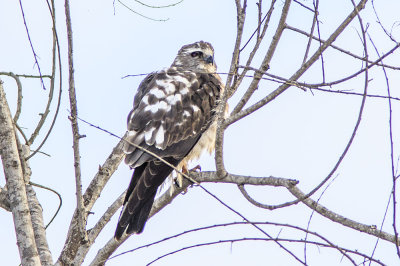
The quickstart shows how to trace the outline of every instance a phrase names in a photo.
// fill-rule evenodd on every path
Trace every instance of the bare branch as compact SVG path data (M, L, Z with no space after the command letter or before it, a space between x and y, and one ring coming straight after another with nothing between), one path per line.
M313 35L318 18L318 9L319 1L317 0L316 5L314 0L313 2L314 4L314 9L313 11L314 15L312 23L308 40L305 53L304 56L302 64L304 64L306 61L308 57L309 51L311 46L312 38L311 36Z
M41 188L52 192L57 195L57 196L59 200L59 205L55 213L51 219L44 228L47 229L49 226L53 221L59 212L62 206L62 198L60 194L61 193L59 193L53 189L50 188L30 181L29 184L29 185Z
M364 259L372 260L380 265L386 265L381 262L370 257L357 251L342 248L338 246L334 246L327 244L315 241L308 241L301 239L293 239L275 238L275 240L279 242L298 243L307 243L315 245L319 247L333 248L336 249L345 257L350 261L352 265L356 266L358 265L347 253L354 254L366 258ZM255 241L264 241L268 242L273 241L273 239L263 238L244 238L240 239L230 239L214 241L196 244L184 247L170 252L158 257L147 264L147 265L151 265L161 259L171 255L176 254L185 250L205 246L218 245L226 243L230 243L231 244L237 242L250 241L254 242Z
M20 75L17 75L11 72L0 72L0 75L4 75L12 77L15 81L17 85L17 93L18 91L17 98L17 106L15 114L13 119L16 124L18 120L21 113L22 107L22 97L23 99L22 92L22 85L20 79L19 80Z
M289 79L291 83L281 85L274 91L256 103L249 107L231 116L225 120L225 125L226 127L244 117L254 112L260 108L274 99L291 86L292 83L302 76L311 65L317 61L321 54L328 48L330 44L334 42L336 39L344 30L357 15L359 11L363 9L367 0L361 0L357 6L330 36L327 41L323 44L319 50L315 52L307 62L292 75Z
M8 199L8 193L7 189L0 187L0 207L7 211L11 212L10 203L10 201Z
M125 155L122 150L123 140L121 140L116 146L103 164L103 165L99 167L99 170L94 177L86 190L83 196L85 209L89 212L92 208L94 204L99 197L106 184L118 167ZM77 211L76 209L68 231L67 238L63 250L58 258L57 265L61 265L70 264L74 261L78 251L81 245L79 235L79 231L76 225L76 219ZM89 236L89 240L91 239Z
M159 6L149 5L140 1L136 0L133 0L136 2L144 6L151 8L166 8L175 6L183 2L183 0L178 1L178 2L162 6Z
M246 92L240 100L238 104L237 104L232 112L234 114L238 113L244 106L246 104L257 88L260 81L263 75L263 73L267 71L272 58L275 52L281 37L286 24L286 19L289 11L291 0L286 0L284 6L283 6L281 15L278 26L274 35L272 41L266 54L258 70L255 74L253 79Z
M80 152L79 147L79 141L82 137L79 133L77 118L77 107L75 87L74 76L73 51L73 44L72 29L70 11L69 0L65 0L65 10L67 30L68 40L68 51L69 73L69 96L71 111L71 116L69 117L71 122L73 137L74 165L75 173L76 190L77 206L77 225L79 229L80 235L82 241L87 241L87 234L85 229L87 216L83 201L82 193L81 172Z
M169 20L169 18L163 19L155 19L144 15L136 11L121 1L119 0L117 0L119 3L130 11L142 17L150 20L155 21L163 22Z
M295 3L299 5L305 9L310 11L314 13L315 12L312 8L308 7L302 3L297 0L294 0Z
M48 101L46 106L44 112L41 113L41 117L38 123L27 144L27 145L31 145L34 141L35 139L38 135L46 120L48 115L50 112L50 108L54 95L55 82L56 60L56 45L58 44L58 40L56 36L55 24L55 20L54 13L51 12L51 14L53 22L53 38L52 59L52 73L50 77L50 88L48 97ZM60 74L60 78L61 80L61 76ZM53 6L54 8L54 3Z
M41 69L38 61L38 57L33 46L27 24L21 0L19 0L20 9L22 14L22 18L23 18L25 28L30 45L34 58L36 66L37 66L40 78L41 83L44 90L46 89L42 76Z
M377 20L377 22L380 26L384 33L395 43L399 43L393 36L390 31L389 33L386 28L385 28L380 20L380 17L379 17L375 7L374 0L370 1L372 2L372 6L375 16ZM400 257L400 254L399 255Z
M77 251L76 256L74 260L73 265L82 265L83 262L90 248L102 230L119 208L122 206L125 195L125 190L113 203L106 211L98 221L94 227L88 230L88 241L79 247Z
M360 56L357 55L340 47L333 44L328 45L332 48L359 60L363 61L367 60L364 57ZM318 37L312 36L308 33L297 28L293 27L289 25L286 25L286 28L306 36L308 37L312 37L313 39L323 43L327 42L326 41ZM382 66L382 65L388 68L396 70L400 70L400 67L393 66L384 64L379 61L379 63L376 63L380 66ZM372 64L375 62L370 60L368 61L371 65Z
M261 225L267 225L292 229L299 231L305 232L318 238L324 242L319 242L318 243L325 247L328 247L336 249L351 261L353 260L345 253L355 254L381 264L380 262L372 258L372 256L368 256L364 254L337 246L321 235L319 234L300 227L288 224L277 223L269 222L254 222L254 224ZM250 224L246 222L232 222L230 223L219 224L196 228L179 233L165 238L145 245L140 246L135 248L118 254L114 256L109 259L110 260L128 253L132 253L136 251L144 248L148 248L157 244L189 234L195 232L203 231L211 229L231 227L234 226L245 226ZM298 243L304 242L306 244L316 244L317 242L304 240L296 240L294 239L290 240L286 240ZM261 238L252 238L253 240L257 239L262 240L271 241L271 239ZM279 241L287 241L282 239L276 239Z
M323 92L331 93L348 95L361 96L363 97L364 95L363 93L359 93L350 91L338 90L331 90L319 88L312 88L312 90L315 90ZM366 94L366 97L372 98L389 99L397 101L400 101L400 98L390 96L390 97L382 95Z
M328 209L322 205L309 198L304 199L305 194L301 190L294 186L287 189L298 199L302 199L302 202L306 205L318 213L334 222L341 224L345 226L367 234L372 235L384 240L394 243L396 243L395 237L392 235L383 231L377 229L376 225L366 225L355 221L340 215Z
M261 32L257 34L257 39L252 51L251 52L246 63L246 66L237 78L237 72L235 75L235 79L232 90L231 95L233 95L240 85L245 77L249 77L246 75L248 68L253 60L255 55L259 48L262 41L263 40L269 25L270 20L273 12L276 1L277 0L272 0L268 11L264 17L259 24L257 28L247 42L240 50L240 52L243 50L250 41L256 32L260 32L260 28L264 22L264 26ZM241 66L236 66L239 67Z
M396 243L399 242L398 236L397 223L397 209L396 186L396 182L397 180L395 172L394 159L393 133L392 113L392 109L391 94L390 85L387 73L385 67L382 67L382 69L385 79L388 97L388 109L389 113L388 122L389 132L390 154L391 174L393 183L392 188L393 215L393 224L392 224L395 237ZM368 35L371 42L379 58L380 54L377 48L370 35ZM398 257L400 258L400 249L398 245L396 245L396 249ZM374 10L376 13L375 7Z
M369 234L396 244L394 236L379 230L374 226L365 225L349 219L334 212L319 204L310 198L305 198L306 196L296 185L298 181L290 179L271 177L257 177L245 176L230 174L223 178L219 178L216 172L202 172L198 173L191 173L192 178L199 182L226 183L230 183L240 185L257 185L280 186L284 187L298 199L302 199L302 202L315 211L327 218L333 221L361 232Z
M12 211L16 233L18 247L20 253L21 263L24 265L40 265L40 261L36 245L35 240L25 187L24 177L20 160L19 155L13 122L1 81L0 84L0 152L8 190L8 198L10 202L10 207Z
M43 210L37 198L36 194L31 185L27 184L26 187L27 198L31 217L35 240L41 263L41 265L45 266L49 265L53 265L52 256L48 244L46 236L46 230L44 226L43 214ZM22 145L17 141L17 145L20 151L20 159L24 176L24 179L27 183L30 179L32 173L29 164L25 159L29 155L30 149L28 145Z
M215 144L215 161L217 170L222 176L226 174L226 170L224 165L223 152L224 128L223 129L224 114L226 109L228 97L233 93L229 91L232 89L232 81L233 77L237 74L237 66L239 62L240 50L241 43L246 15L247 0L244 0L243 8L241 5L240 0L235 0L237 13L237 34L233 53L228 77L225 85L225 89L223 94L221 98L221 103L218 105L216 115L217 113L217 126Z
M26 187L29 206L35 238L37 249L40 257L41 265L53 265L52 256L48 244L46 236L46 231L44 226L43 215L43 211L41 206L36 196L36 194L31 185L27 185Z

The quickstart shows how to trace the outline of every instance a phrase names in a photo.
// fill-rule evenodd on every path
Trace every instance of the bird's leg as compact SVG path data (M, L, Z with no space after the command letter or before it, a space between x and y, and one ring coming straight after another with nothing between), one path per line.
M187 164L183 164L181 169L182 175L181 173L177 173L177 185L180 187L182 187L183 181L183 175L188 175L189 173L188 169L187 168Z

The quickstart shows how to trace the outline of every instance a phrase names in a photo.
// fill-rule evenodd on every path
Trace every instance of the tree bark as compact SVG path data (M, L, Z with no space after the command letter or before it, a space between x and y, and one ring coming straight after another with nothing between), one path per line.
M0 153L3 165L6 181L10 206L13 215L14 223L19 251L22 265L40 265L40 261L35 241L31 218L26 192L24 178L19 155L13 122L1 81L0 82Z

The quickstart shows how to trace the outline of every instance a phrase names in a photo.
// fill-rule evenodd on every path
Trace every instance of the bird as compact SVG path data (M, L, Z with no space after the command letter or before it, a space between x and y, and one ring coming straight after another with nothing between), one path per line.
M115 232L114 238L119 241L123 234L139 234L143 231L155 198L157 189L171 173L173 169L171 165L182 171L187 172L188 163L199 158L203 151L211 152L215 149L217 107L220 103L225 87L220 77L216 72L217 68L214 58L214 48L209 42L199 41L181 47L171 66L162 70L148 74L140 84L134 97L133 108L129 113L127 119L127 132L123 146L123 150L125 154L125 163L134 171L125 196L122 209ZM223 114L227 114L227 108Z

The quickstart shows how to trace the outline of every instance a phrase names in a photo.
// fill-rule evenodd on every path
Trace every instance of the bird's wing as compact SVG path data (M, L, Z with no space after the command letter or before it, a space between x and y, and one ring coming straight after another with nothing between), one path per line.
M205 74L188 71L178 71L175 67L154 73L146 77L140 85L134 101L134 107L128 117L128 137L123 149L126 154L125 162L135 169L124 202L124 208L120 217L114 238L119 239L126 229L128 234L141 232L148 217L158 187L171 172L172 168L151 155L133 145L135 144L148 150L175 166L189 153L212 123L218 101L223 88L220 78L214 74Z
M141 84L138 92L135 97L134 108L130 113L128 117L128 134L127 141L124 146L124 151L126 154L125 162L133 168L155 158L131 144L133 143L149 150L162 157L169 156L180 157L186 155L187 151L180 148L182 141L187 139L196 138L208 128L215 112L215 108L219 97L222 85L220 80L214 74L207 74L197 73L190 71L179 71L174 68L170 68L159 72L150 74Z

